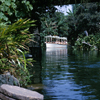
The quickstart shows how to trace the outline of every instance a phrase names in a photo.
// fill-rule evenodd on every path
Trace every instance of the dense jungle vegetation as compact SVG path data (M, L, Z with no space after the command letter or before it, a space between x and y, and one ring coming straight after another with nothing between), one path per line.
M100 7L99 3L84 3L80 4L73 4L72 6L73 10L71 11L70 9L67 13L69 14L65 16L63 13L59 12L55 12L55 13L51 15L51 14L47 13L46 17L42 17L41 21L42 23L41 31L41 35L55 35L64 36L68 38L68 42L72 47L73 45L74 49L97 49L99 50L100 46L99 48L100 39L99 41L100 34L99 36L100 32Z
M53 0L45 1L47 0L0 0L0 73L3 73L8 70L9 71L18 78L22 86L27 85L30 81L30 79L31 75L29 74L28 67L29 63L32 67L32 63L33 59L26 59L25 56L26 53L29 53L29 48L28 46L30 41L34 41L30 38L34 37L33 32L36 27L38 27L40 33L41 39L41 47L45 40L44 37L47 35L56 35L63 36L68 38L68 43L76 49L96 49L100 50L100 4L99 2L91 3L84 3L74 4L72 5L73 9L73 11L69 10L68 15L65 16L62 12L56 12L55 4L61 5L62 7L62 3L60 0L53 2Z

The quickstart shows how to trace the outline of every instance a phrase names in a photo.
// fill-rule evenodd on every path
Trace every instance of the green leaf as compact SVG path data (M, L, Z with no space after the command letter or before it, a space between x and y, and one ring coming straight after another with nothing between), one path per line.
M0 0L2 3L6 1L4 0Z
M4 13L0 12L0 19L1 19L5 16Z
M7 11L9 8L9 7L4 4L3 3L3 7L1 8L3 8L3 12Z
M17 7L15 3L13 2L12 1L11 5L14 10L16 7Z
M17 0L12 0L14 2Z
M31 3L28 1L27 0L26 5L29 5Z
M5 0L5 4L8 6L12 5L11 4L11 0L7 0L6 2Z
M26 1L27 0L22 0L22 3L25 3Z
M7 11L9 15L12 15L12 13L9 8Z
M8 17L5 16L2 18L6 21L8 21Z
M3 11L3 7L4 6L0 5L0 10Z
M29 5L30 10L33 10L33 6L31 5Z

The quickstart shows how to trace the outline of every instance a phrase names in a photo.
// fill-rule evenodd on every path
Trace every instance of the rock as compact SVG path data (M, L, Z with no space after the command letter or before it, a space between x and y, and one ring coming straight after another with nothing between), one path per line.
M37 92L33 91L23 88L17 86L13 86L6 84L2 84L4 85L1 85L0 89L0 93L4 94L6 97L13 98L11 100L43 100L43 98L44 98L42 94L40 94ZM5 100L9 100L11 99L4 99L4 96L0 96L1 99ZM1 98L1 97L2 97L3 98Z
M14 99L4 95L5 94L0 93L0 98L1 98L4 100L17 100L15 99ZM0 99L0 100L1 100L2 99Z
M20 86L18 79L16 78L8 72L9 73L3 74L1 74L0 77L0 87L2 84L6 84L13 85Z

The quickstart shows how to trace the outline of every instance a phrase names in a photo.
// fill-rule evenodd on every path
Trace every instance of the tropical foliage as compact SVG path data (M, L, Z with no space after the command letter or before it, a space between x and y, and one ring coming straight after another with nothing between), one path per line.
M30 14L29 13L33 8L33 6L31 5L29 0L20 0L22 1L18 0L0 0L0 19L2 19L2 20L7 22L10 23L14 22L21 18L26 18L28 14L28 18Z
M1 22L0 25L0 73L5 73L3 72L8 71L10 72L18 78L21 84L22 85L26 85L30 80L30 75L27 68L27 65L30 64L32 65L32 59L26 59L25 56L26 53L29 53L29 50L28 45L31 39L32 34L27 34L30 32L28 31L30 26L35 26L34 23L34 21L30 21L30 19L26 20L28 19L21 19L11 25L7 25Z
M82 36L78 37L77 41L75 42L75 46L73 46L74 50L100 50L100 33L95 34L97 35L93 35L85 36L85 37L81 35Z
M91 33L94 37L99 34L96 34L100 32L100 23L99 25L100 19L100 15L99 17L100 13L99 8L100 7L98 3L83 3L85 4L81 4L75 5L73 6L74 10L75 11L70 12L68 18L67 16L68 22L68 28L69 26L68 35L68 40L72 46L73 44L74 46L75 42L80 35L86 36L85 31L89 34L87 35L91 35Z
M56 13L52 14L52 16L48 13L45 14L48 16L41 17L41 36L43 41L42 42L46 41L44 40L44 36L49 35L55 35L62 36L63 38L63 36L67 37L68 33L68 26L66 20L66 16L61 12L54 12Z
M17 76L17 77L20 81L22 85L26 85L30 80L29 81L30 77L27 67L28 64L31 64L32 59L27 59L25 58L25 54L29 52L28 44L32 35L28 34L29 30L29 28L34 28L34 24L32 23L35 23L40 30L41 32L41 37L44 43L44 36L49 35L55 35L64 36L68 37L68 40L73 46L75 42L75 45L79 47L83 46L82 40L83 41L89 42L90 45L96 45L97 48L100 48L99 44L100 44L99 34L100 28L99 21L100 23L100 12L98 8L99 7L100 7L98 3L90 4L80 4L73 6L74 11L70 11L68 16L66 16L62 13L56 12L55 13L56 9L54 6L55 4L62 5L63 3L67 4L67 3L72 1L70 0L65 1L57 0L58 1L50 0L49 1L45 0L0 0L0 73L4 73L3 72L8 70L9 71L13 74ZM85 37L79 37L79 40L77 40L78 36L84 32L86 30L89 34L93 34L91 36ZM32 20L34 19L38 21L34 22L23 18L29 18ZM82 3L85 0L81 0Z
M42 18L41 19L42 26L41 24L42 27L41 28L42 33L46 35L58 35L57 30L57 26L58 28L57 23L57 22L52 19L54 18L50 18L50 15L48 13L47 16L48 17Z
M55 12L54 19L56 21L57 21L58 28L57 26L58 31L57 31L59 36L66 37L67 37L68 33L68 28L67 19L65 15L63 14L65 13L59 12Z

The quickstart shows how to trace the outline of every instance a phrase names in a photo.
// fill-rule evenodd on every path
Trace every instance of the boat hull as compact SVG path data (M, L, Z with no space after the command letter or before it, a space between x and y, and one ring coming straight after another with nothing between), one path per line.
M46 48L66 48L67 46L67 44L56 44L50 43L46 43Z

